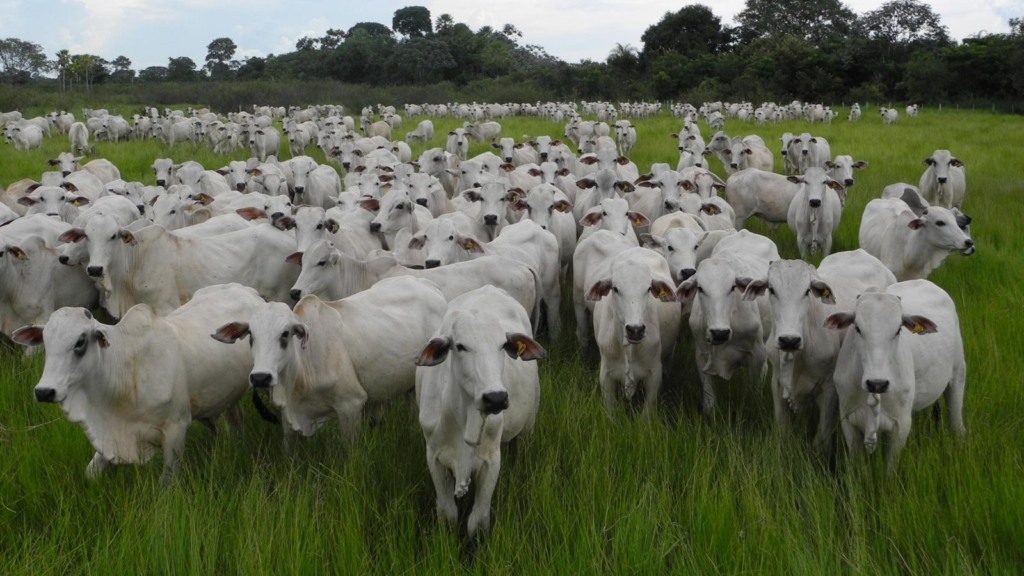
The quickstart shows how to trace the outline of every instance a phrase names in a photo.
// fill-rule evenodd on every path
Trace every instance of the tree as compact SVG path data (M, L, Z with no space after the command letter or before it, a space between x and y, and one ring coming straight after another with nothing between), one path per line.
M190 82L196 80L196 64L191 58L182 56L183 57L169 58L169 63L167 67L167 75L166 79L169 81L184 82Z
M54 62L56 68L60 74L61 91L64 92L66 89L66 79L67 71L71 63L71 55L68 49L62 49L55 54L56 58Z
M949 45L950 39L946 27L942 25L939 17L929 5L915 0L893 0L884 4L876 10L867 13L858 21L858 26L869 38L895 44L908 44L916 42L929 42L941 45Z
M629 44L616 43L606 60L607 65L626 77L630 77L636 74L639 66L639 58L637 49Z
M435 29L435 33L440 34L445 34L450 33L452 29L456 24L453 18L450 14L445 13L439 16L436 20Z
M134 80L134 73L130 68L132 63L130 59L122 55L114 59L111 64L114 68L113 78L118 81L130 81Z
M209 73L211 79L221 79L231 76L231 70L228 63L233 57L237 49L236 44L229 38L223 37L213 40L207 47L208 53L205 59L205 66Z
M413 38L400 44L393 53L389 62L389 68L393 80L399 84L424 84L435 83L443 79L445 73L456 65L455 61L450 53L446 44L438 40L427 38Z
M0 41L0 80L11 85L28 82L32 77L42 71L47 70L49 64L41 45L15 38L8 38Z
M658 23L647 28L640 40L644 43L643 56L644 61L650 61L655 55L669 52L673 52L692 57L703 54L716 54L726 50L731 40L731 31L723 27L720 20L708 7L698 4L686 6L676 12L667 12Z
M745 44L754 40L789 35L805 40L816 46L820 46L830 39L844 37L849 34L856 17L852 11L839 0L746 0L745 7L737 16L737 20L740 25L740 38Z
M168 68L160 66L151 66L140 71L139 76L140 82L161 82L166 80L168 75Z
M433 31L429 9L421 6L408 6L395 11L392 22L392 29L396 32L410 38L421 38L430 35Z
M347 36L350 37L358 31L362 31L370 37L373 38L386 38L393 41L394 39L393 32L387 27L380 23L368 22L360 22L351 27L347 32Z

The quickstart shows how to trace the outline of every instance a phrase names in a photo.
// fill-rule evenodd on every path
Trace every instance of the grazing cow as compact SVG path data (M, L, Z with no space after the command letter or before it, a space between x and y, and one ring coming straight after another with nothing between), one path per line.
M588 271L588 277L596 280L589 284L585 299L593 302L593 330L601 355L599 374L602 397L609 416L614 416L618 390L622 391L628 402L640 386L644 391L643 415L647 415L656 406L664 371L671 359L680 324L681 310L678 306L668 265L661 255L645 248L635 247L617 252L606 264Z
M895 276L879 261L861 249L850 252L841 252L826 257L817 271L811 265L799 260L778 260L769 264L767 278L754 280L749 285L744 297L763 296L767 291L772 317L772 329L765 343L772 370L771 386L776 424L785 429L789 429L792 413L802 410L806 404L813 403L818 411L818 427L814 446L820 450L829 450L838 415L837 396L832 378L843 332L828 329L824 323L830 313L852 310L856 297L868 290L881 291L895 282Z
M413 389L416 369L413 361L421 348L439 326L448 303L437 287L429 281L408 277L400 277L381 281L368 290L339 301L324 301L314 295L305 296L292 310L283 303L263 303L250 314L236 316L213 331L212 337L229 345L244 337L250 337L253 360L248 380L252 387L269 389L274 403L282 410L282 424L287 437L294 433L309 437L332 417L338 418L344 442L351 443L359 436L364 405L378 405ZM237 344L226 349L250 347Z
M695 345L695 357L703 390L703 410L706 416L711 416L716 404L715 380L730 380L736 368L746 366L748 386L756 385L764 376L766 353L763 334L771 330L770 313L766 299L743 298L743 293L751 281L767 276L769 263L780 258L775 244L768 238L743 230L719 240L711 256L698 264L696 274L678 286L679 300L693 302L689 323Z
M843 206L839 194L843 189L842 185L829 177L823 169L810 166L803 176L789 176L790 181L799 183L799 190L792 200L787 214L787 224L796 235L801 258L806 260L810 256L815 255L820 251L824 257L831 253L833 232L838 228Z
M502 128L498 122L488 121L490 122L472 123L466 123L463 128L467 137L478 142L496 142L501 138Z
M961 208L966 190L966 185L964 165L960 159L956 158L947 150L935 150L931 156L925 159L923 163L927 166L919 181L919 189L922 196L929 204L949 208Z
M536 364L530 361L543 358L547 352L532 338L528 314L515 300L496 287L484 287L454 299L449 305L441 324L416 361L416 396L419 409L419 421L425 437L427 463L435 489L438 514L451 523L458 521L456 499L467 495L474 483L474 502L468 521L468 531L471 536L489 529L491 498L497 483L501 462L501 444L532 431L540 400L539 372Z
M968 221L966 216L938 206L925 206L919 201L916 193L911 190L903 194L902 199L884 198L873 199L865 206L859 230L859 246L881 260L895 275L899 281L927 277L932 271L939 267L950 252L958 251L966 255L973 253L974 243L959 223Z
M433 140L434 136L434 126L432 121L428 119L420 121L417 127L414 131L406 133L405 138L406 142L422 141L424 142Z
M848 450L855 459L874 452L880 432L888 435L887 467L890 473L894 471L899 455L911 432L912 413L932 406L941 396L945 397L950 431L961 438L965 433L962 415L966 375L963 344L955 304L946 292L928 280L911 280L889 286L884 293L864 293L857 299L853 312L839 312L828 317L827 324L830 328L843 329L854 327L844 338L836 364L834 379L839 398L840 422Z
M89 134L88 129L84 123L80 122L74 122L68 130L68 135L72 154L77 155L84 154L90 151L89 141Z
M263 301L254 291L236 284L210 286L196 293L192 301L161 318L149 305L134 306L114 327L96 321L86 309L67 307L54 312L43 326L26 326L14 332L14 341L24 345L46 344L46 360L42 375L34 390L36 401L59 404L70 421L80 423L96 452L85 471L88 477L95 480L110 464L146 463L159 448L163 453L162 484L170 484L184 448L186 433L192 420L203 421L212 427L220 414L227 412L239 425L238 401L248 388L247 378L253 359L248 346L213 350L205 336L230 319L250 315Z

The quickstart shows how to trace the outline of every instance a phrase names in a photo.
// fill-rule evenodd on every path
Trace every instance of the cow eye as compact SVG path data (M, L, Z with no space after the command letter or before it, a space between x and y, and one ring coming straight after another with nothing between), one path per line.
M319 267L322 267L326 265L326 260L322 260L317 263L318 268Z
M170 214L176 214L177 210L175 209L174 209L170 211Z
M319 224L316 226L316 230L322 230L323 228L323 224Z
M115 240L116 238L116 233L114 234L110 237L110 240Z
M455 345L456 350L462 352L466 352L467 348L462 344L460 343Z
M397 204L395 208L398 210L404 210L405 208L405 204L403 203Z
M861 329L855 323L854 327L857 334L860 335L861 333Z
M87 339L85 334L82 334L76 342L74 346L73 351L75 355L80 357L84 355L86 351L87 343Z
M775 290L773 288L769 287L768 291L771 296L775 296L776 294Z
M669 252L674 252L675 250L673 246L669 246L668 249Z
M936 226L942 227L946 225L947 224L943 221L940 220L936 222Z
M454 240L454 236L452 235L450 235L448 239L449 241L453 241Z

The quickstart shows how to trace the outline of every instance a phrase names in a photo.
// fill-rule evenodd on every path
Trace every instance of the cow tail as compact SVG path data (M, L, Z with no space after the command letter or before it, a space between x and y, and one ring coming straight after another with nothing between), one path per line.
M532 267L534 266L529 266L532 276L533 274L536 295L534 305L531 314L531 322L534 334L538 334L542 318L541 311L543 288L542 281L539 272ZM549 311L549 314L553 312ZM554 313L558 313L556 310Z
M255 408L261 418L276 425L280 425L280 419L264 402L259 394L257 388L252 388L252 400Z

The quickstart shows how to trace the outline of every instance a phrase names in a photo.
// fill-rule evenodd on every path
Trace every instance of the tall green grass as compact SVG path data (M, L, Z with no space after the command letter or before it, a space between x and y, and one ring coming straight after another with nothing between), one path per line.
M541 364L543 398L535 433L505 449L490 535L474 542L436 519L422 436L409 401L397 401L347 450L332 427L285 453L277 430L260 421L250 407L241 437L222 429L215 437L198 425L191 430L179 476L171 489L159 488L160 463L116 469L99 483L86 482L83 470L92 453L83 433L53 406L34 403L31 391L42 370L43 354L28 359L10 345L0 351L0 574L309 574L313 573L636 574L798 573L885 574L1019 573L1024 561L1024 462L1022 296L1024 239L1020 233L1024 123L1020 117L925 109L918 118L883 127L871 108L858 125L837 120L832 126L727 124L730 135L760 134L776 153L781 133L809 131L829 139L833 150L870 163L851 192L833 250L855 249L862 207L887 184L900 181L916 184L925 158L936 148L949 148L967 165L968 193L965 203L979 251L969 258L954 255L932 276L957 302L967 354L966 441L957 441L925 414L919 415L895 476L887 477L880 457L858 467L846 459L841 444L835 466L810 450L811 422L801 420L794 433L780 433L773 424L768 390L732 385L722 394L719 413L709 422L700 415L699 389L689 336L682 336L658 412L646 421L621 412L613 421L606 417L597 387L597 355L577 350L567 297L563 317L570 325ZM228 160L188 145L169 150L154 142L98 145L98 154L116 162L126 179L153 183L153 158L195 159L212 168ZM676 162L674 133L682 123L667 116L639 122L635 160L643 172L654 162ZM39 151L19 152L0 146L0 184L39 175L47 160L68 147L65 139L53 138ZM561 135L562 125L518 117L502 121L505 136ZM752 221L750 228L774 238L784 257L797 257L793 234ZM441 118L433 146L443 146L444 134L458 123Z

